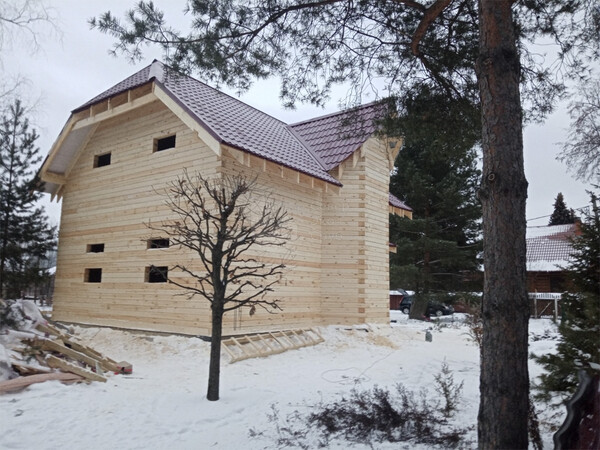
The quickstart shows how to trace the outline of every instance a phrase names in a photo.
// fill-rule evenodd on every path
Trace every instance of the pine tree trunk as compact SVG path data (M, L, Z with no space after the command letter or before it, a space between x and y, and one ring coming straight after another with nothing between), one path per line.
M219 401L220 366L221 345L222 333L223 307L215 301L212 306L212 321L211 344L208 385L207 398L210 401Z
M528 445L527 425L529 388L527 344L529 309L526 287L525 206L527 190L523 161L522 113L519 89L520 66L511 7L514 2L509 0L479 0L480 24L480 54L477 67L482 108L483 128L483 175L480 197L483 208L484 254L485 275L483 305L483 341L481 353L480 402L478 425L479 449L526 449Z

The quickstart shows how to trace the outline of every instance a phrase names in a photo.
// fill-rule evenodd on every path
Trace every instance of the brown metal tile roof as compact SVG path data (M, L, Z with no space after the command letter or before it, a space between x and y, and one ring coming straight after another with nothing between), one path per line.
M577 224L562 225L535 227L528 227L526 243L527 247L527 265L529 271L560 271L560 266L566 266L573 250L570 240L576 236Z
M170 71L161 62L155 62L90 100L72 112L79 111L124 91L140 86L153 80L159 85L212 135L220 142L263 158L291 168L336 185L342 184L328 173L315 154L299 139L288 125L248 105L193 78Z
M352 109L289 125L301 138L319 157L328 171L339 165L363 144L377 129L377 120L383 118L387 111L383 104L375 102Z
M100 94L73 111L74 113L118 94L150 82L154 81L206 129L217 141L337 185L342 184L327 172L340 164L362 145L376 130L376 120L386 114L386 108L380 103L373 103L349 110L319 117L299 123L288 125L248 105L193 78L173 72L157 60L153 63ZM404 203L396 199L400 208L411 210Z
M392 206L405 210L409 211L413 211L412 208L407 205L402 201L395 196L393 194L389 193L389 204Z

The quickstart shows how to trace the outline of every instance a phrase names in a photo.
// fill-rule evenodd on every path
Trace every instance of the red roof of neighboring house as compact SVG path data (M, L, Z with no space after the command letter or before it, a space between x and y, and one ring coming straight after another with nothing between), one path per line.
M389 204L392 206L405 210L409 211L413 211L412 208L407 205L402 201L395 196L393 194L389 193Z
M527 271L560 271L569 264L570 255L572 251L572 246L570 240L576 236L577 230L577 224L568 224L564 225L560 225L536 227L528 227L526 243L527 245Z
M370 104L351 110L316 118L292 125L287 124L193 78L172 71L157 60L153 63L100 94L73 111L77 112L113 96L154 80L158 84L208 131L217 141L337 185L342 184L327 172L337 166L361 146L375 131L374 120L386 113L380 104Z

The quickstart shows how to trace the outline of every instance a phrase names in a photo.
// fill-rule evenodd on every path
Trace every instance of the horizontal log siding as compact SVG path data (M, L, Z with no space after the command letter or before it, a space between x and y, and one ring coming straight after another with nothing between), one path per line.
M158 101L116 118L103 122L79 154L64 188L54 303L54 318L62 321L156 331L206 335L210 334L209 303L202 298L186 299L180 289L168 284L144 282L146 265L171 266L181 261L201 272L197 256L183 249L147 249L146 239L162 237L147 228L144 223L173 219L158 193L186 167L190 173L199 171L207 177L240 172L258 176L259 186L284 205L293 220L291 239L285 248L260 249L260 257L273 261L285 260L288 269L272 295L280 299L282 311L272 315L258 307L251 317L247 309L226 313L224 323L224 335L328 324L351 324L388 321L388 194L389 168L385 152L375 140L368 141L355 166L351 158L343 164L342 188L333 187L292 170L233 149L224 148L222 157L218 157L189 129ZM152 153L153 139L176 133L176 148ZM102 268L102 283L83 282L86 268ZM94 155L111 152L111 165L93 169ZM87 244L105 243L104 253L86 253ZM169 277L185 281L183 274L170 271Z
M171 180L181 174L184 166L190 171L200 170L206 176L216 175L220 170L218 157L190 130L159 102L154 103L102 123L86 147L81 150L64 189L54 301L54 318L63 321L149 330L194 334L207 334L209 323L206 303L195 300L191 301L178 294L176 287L161 283L144 283L145 267L151 265L170 266L183 260L193 261L193 254L176 248L147 250L146 238L160 237L146 227L145 223L166 220L173 216L158 193ZM153 153L153 139L176 133L176 148ZM102 283L84 283L85 268L102 268ZM111 165L93 169L94 155L111 152ZM104 253L86 253L86 245L104 242Z
M385 146L382 141L371 138L363 145L365 157L365 216L366 220L365 241L365 257L364 278L366 321L374 323L389 323L389 208L389 170L390 164Z
M323 292L322 303L323 316L326 323L354 324L359 323L381 323L389 320L388 276L388 199L389 167L385 148L379 146L377 141L373 139L365 143L360 157L354 166L352 157L344 162L341 181L344 185L338 195L326 195L324 201L323 218L322 271L321 280Z
M321 289L320 285L321 227L321 219L323 183L314 188L311 178L273 165L267 165L263 160L240 152L234 149L228 149L223 155L223 174L231 175L241 173L257 178L259 189L264 190L263 197L270 197L276 202L282 205L292 219L289 225L291 236L285 247L260 249L261 253L266 250L271 260L278 262L283 260L286 265L285 273L280 283L274 286L274 292L269 295L280 300L281 311L271 314L261 308L257 308L255 314L250 316L247 308L227 313L224 318L224 334L232 334L320 325L322 321L320 306Z

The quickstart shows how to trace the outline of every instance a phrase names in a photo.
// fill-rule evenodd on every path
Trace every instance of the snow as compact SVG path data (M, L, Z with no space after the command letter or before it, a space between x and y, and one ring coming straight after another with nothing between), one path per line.
M541 226L526 227L526 235L527 239L541 237L551 236L566 233L572 233L575 227L575 224L562 224L564 225Z
M138 449L155 448L179 450L204 448L235 449L277 448L275 424L268 419L274 405L282 419L295 411L310 412L315 404L338 399L355 387L367 389L375 385L392 389L398 381L414 391L425 388L430 396L436 396L432 383L445 360L458 383L464 381L463 396L454 423L469 429L467 449L476 447L476 422L479 393L479 356L477 346L469 340L463 314L443 317L439 323L414 321L398 311L391 311L393 324L320 328L325 343L263 358L249 359L229 365L227 355L223 352L221 370L221 398L217 403L205 400L210 343L197 338L172 335L156 335L106 328L74 327L74 333L97 350L116 360L126 360L133 364L133 375L109 375L108 382L66 386L54 381L33 385L21 392L0 395L0 449L89 449L112 448ZM542 353L555 349L556 326L550 320L539 319L530 321L531 352ZM405 444L375 443L375 448L431 448ZM542 428L546 449L551 447L552 433ZM539 375L541 368L531 360L530 373L532 377ZM349 443L336 441L329 448L349 448ZM427 329L433 334L433 342L424 341ZM250 437L250 429L264 434ZM354 445L357 449L370 447Z
M526 266L526 270L529 272L558 272L563 271L571 265L571 261L566 259L555 259L553 260L537 260L527 261Z

